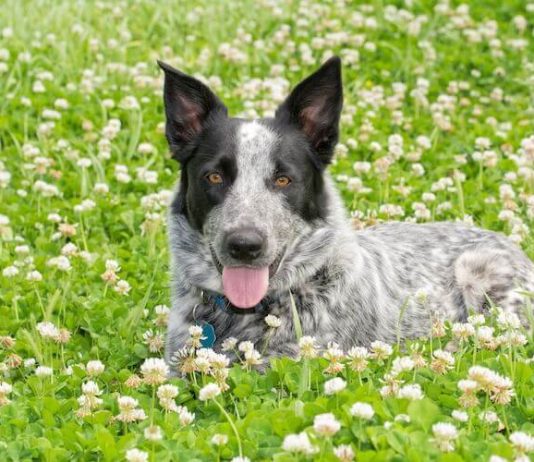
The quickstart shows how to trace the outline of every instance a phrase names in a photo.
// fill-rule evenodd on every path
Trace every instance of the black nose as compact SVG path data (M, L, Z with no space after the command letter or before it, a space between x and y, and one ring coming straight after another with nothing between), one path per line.
M232 258L242 261L249 262L259 257L264 249L264 237L256 230L251 228L247 228L234 231L227 235L226 240L226 247L229 254Z

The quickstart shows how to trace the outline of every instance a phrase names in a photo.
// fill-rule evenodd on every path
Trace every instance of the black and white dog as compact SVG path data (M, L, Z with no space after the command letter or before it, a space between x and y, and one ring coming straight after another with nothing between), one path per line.
M228 336L260 344L270 329L263 320L267 313L278 316L282 322L269 339L269 355L296 355L297 348L289 297L295 301L304 334L315 336L320 343L335 341L345 348L378 340L392 342L397 339L427 335L434 315L451 320L465 320L469 310L486 311L490 300L503 309L520 313L526 302L523 290L534 290L534 267L531 261L503 235L454 223L417 224L391 223L359 231L352 230L340 198L327 171L337 141L342 99L341 61L334 56L316 72L298 84L272 118L249 121L229 117L225 106L203 83L161 62L165 74L164 95L167 137L172 154L181 164L181 180L170 210L168 228L172 258L172 308L169 320L166 353L167 361L187 343L191 324L206 325L206 345L217 349Z

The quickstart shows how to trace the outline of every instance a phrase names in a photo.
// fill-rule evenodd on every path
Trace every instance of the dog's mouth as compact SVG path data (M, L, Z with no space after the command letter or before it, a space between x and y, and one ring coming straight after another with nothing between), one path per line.
M269 284L269 279L273 277L277 272L284 256L285 252L281 252L277 258L268 266L261 267L245 266L224 266L218 258L211 244L210 249L213 261L217 269L222 276L223 290L225 295L234 306L245 309L256 307L266 295Z

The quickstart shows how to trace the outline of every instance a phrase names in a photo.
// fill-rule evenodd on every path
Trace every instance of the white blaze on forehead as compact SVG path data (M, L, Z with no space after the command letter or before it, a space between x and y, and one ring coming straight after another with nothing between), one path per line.
M273 176L275 169L271 154L278 141L278 135L266 126L255 121L243 123L237 131L236 148L237 176L231 188L231 192L224 201L223 212L226 220L232 227L247 226L253 226L264 229L273 226L268 217L283 209L280 196L268 190L265 180Z
M270 154L277 142L278 138L277 134L267 127L255 121L244 123L239 129L237 135L237 158L238 178L242 179L247 178L247 183L262 183L265 177L271 175L275 167L272 162Z

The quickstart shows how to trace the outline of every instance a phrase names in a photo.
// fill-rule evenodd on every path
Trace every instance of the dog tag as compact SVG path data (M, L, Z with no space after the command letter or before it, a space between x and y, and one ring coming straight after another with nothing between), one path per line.
M202 337L201 344L203 348L212 348L216 340L216 336L214 327L209 323L205 322L203 323L202 324Z

